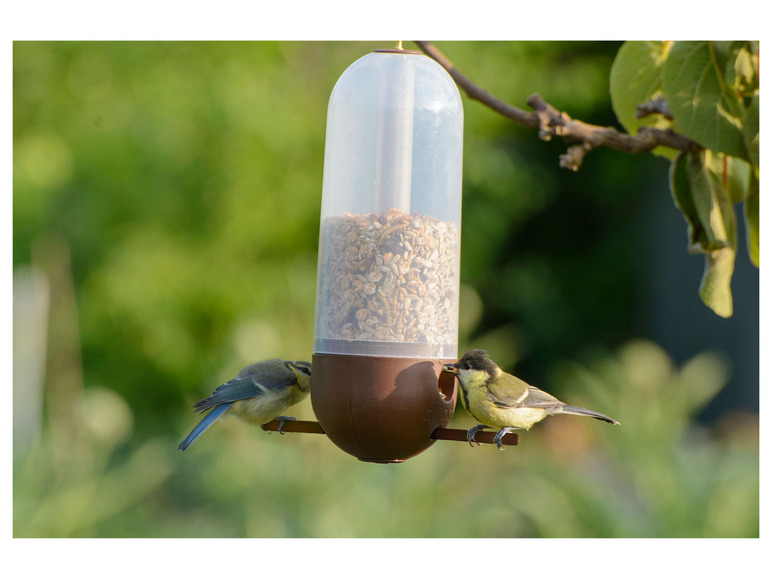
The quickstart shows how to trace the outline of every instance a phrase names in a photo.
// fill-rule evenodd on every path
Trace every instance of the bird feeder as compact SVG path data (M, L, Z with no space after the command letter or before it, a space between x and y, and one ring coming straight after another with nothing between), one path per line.
M441 372L442 364L455 362L457 355L463 121L462 101L453 80L441 66L420 52L400 49L374 51L353 63L340 77L330 97L327 121L319 248L311 396L313 410L325 434L341 449L365 462L401 462L433 445L432 433L450 422L456 402L455 376Z

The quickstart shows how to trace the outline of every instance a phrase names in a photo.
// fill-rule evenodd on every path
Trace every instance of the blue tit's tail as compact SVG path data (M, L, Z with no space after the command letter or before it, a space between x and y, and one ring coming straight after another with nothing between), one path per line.
M222 416L230 407L233 403L226 403L216 407L204 417L201 421L182 442L178 447L178 451L183 451L187 448Z

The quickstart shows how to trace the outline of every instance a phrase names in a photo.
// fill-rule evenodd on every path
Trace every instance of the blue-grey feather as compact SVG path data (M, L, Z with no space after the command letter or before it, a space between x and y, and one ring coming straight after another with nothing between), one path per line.
M199 437L230 408L231 403L223 404L216 407L202 419L199 423L183 441L178 447L178 450L184 451L187 448Z
M240 379L236 378L220 386L208 397L198 402L194 406L195 410L201 412L219 405L253 397L259 394L260 391L252 379Z
M275 408L278 395L286 406L292 405L293 399L292 388L298 386L298 378L293 370L293 363L276 358L256 363L243 368L236 377L215 389L210 396L196 403L193 408L200 413L212 409L200 422L180 445L177 450L184 450L202 434L235 403L242 400L257 399L257 404L247 412L253 413L259 412L263 402L268 404L270 399ZM298 361L294 367L302 366L310 370L310 364ZM241 414L242 408L238 408L237 416L245 420ZM249 419L259 419L253 415ZM303 391L307 395L307 389Z
M295 374L290 368L290 363L280 359L271 359L245 367L237 376L235 380L242 379L250 379L270 390L281 390L286 388L295 384L297 379Z
M193 407L200 412L224 403L247 399L260 394L263 389L269 391L282 391L295 384L297 379L295 375L284 360L278 359L272 359L247 366L240 371L237 377L216 388L210 396L196 403Z

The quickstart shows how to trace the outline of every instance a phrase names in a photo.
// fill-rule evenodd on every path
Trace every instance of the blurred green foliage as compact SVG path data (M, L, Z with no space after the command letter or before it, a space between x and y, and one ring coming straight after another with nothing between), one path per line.
M390 43L220 42L15 42L14 47L14 281L42 271L50 304L34 315L15 307L14 371L37 365L46 370L43 381L15 373L14 387L42 388L44 420L25 429L14 392L15 436L14 461L14 535L18 537L443 537L758 536L758 432L754 414L729 413L709 427L693 419L727 382L728 364L718 354L700 354L679 367L654 343L634 341L640 310L635 264L640 252L629 236L654 189L667 194L666 162L655 158L595 150L576 175L557 169L561 143L547 143L466 99L460 348L485 346L502 365L568 401L604 411L623 422L616 428L572 417L555 417L522 436L520 446L503 452L444 441L402 465L361 464L316 435L271 436L234 420L218 424L184 455L174 449L197 420L189 407L248 363L274 356L303 360L311 357L318 231L327 101L337 78L358 57ZM497 96L520 106L534 91L588 123L615 124L608 97L608 71L620 43L438 42L458 67ZM45 352L20 350L17 338L42 316L49 326ZM309 400L296 407L298 419L313 419ZM470 418L459 411L452 425L470 427Z
M731 416L715 431L690 423L696 412L726 383L726 367L720 356L702 353L678 369L658 346L646 341L629 343L613 353L598 353L586 364L564 362L555 369L556 384L570 384L584 395L576 402L606 410L623 423L614 429L595 421L563 417L552 418L521 437L520 445L499 452L492 446L470 448L466 443L439 442L426 452L400 465L375 465L358 462L318 435L271 436L233 420L219 424L183 456L173 449L191 421L176 418L168 434L125 447L127 405L118 397L97 389L73 415L101 417L102 426L87 420L80 439L57 461L61 446L54 432L15 465L15 536L91 537L329 537L754 537L759 533L758 424L751 416ZM455 425L465 428L474 426L469 416L459 415Z

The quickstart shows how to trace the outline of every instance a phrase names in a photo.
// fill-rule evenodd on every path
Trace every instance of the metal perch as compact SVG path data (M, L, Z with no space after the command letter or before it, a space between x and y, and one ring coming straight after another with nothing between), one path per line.
M285 421L281 432L287 432L321 434L325 434L320 424L314 421L305 421L296 420L292 421ZM450 429L441 427L434 430L430 438L434 440L445 440L467 442L467 431L460 429ZM494 444L493 439L496 433L495 431L478 431L475 436L474 441L483 444ZM508 433L502 437L501 444L507 446L516 446L519 442L519 436L515 433ZM281 420L275 419L261 426L264 431L278 431Z

